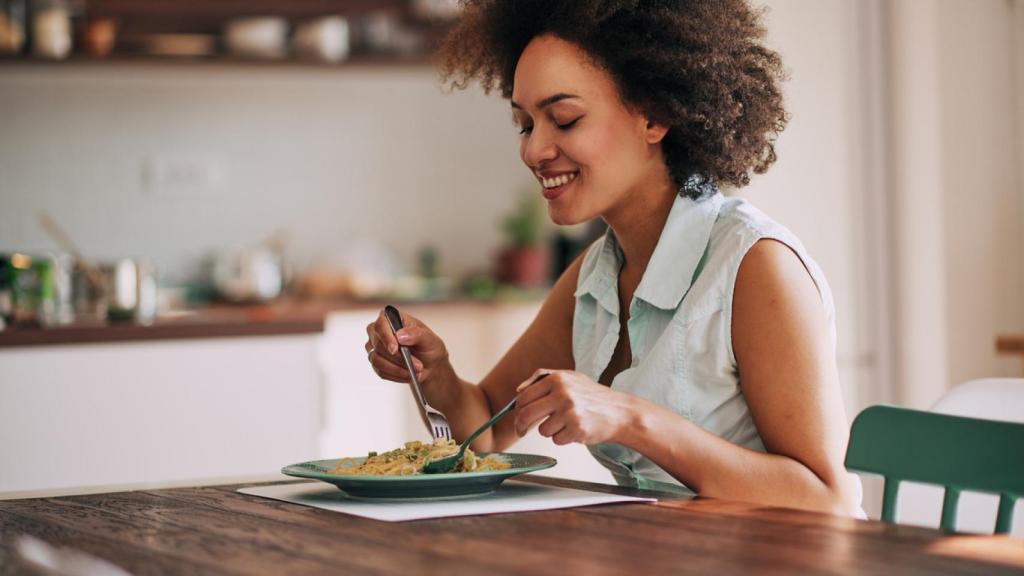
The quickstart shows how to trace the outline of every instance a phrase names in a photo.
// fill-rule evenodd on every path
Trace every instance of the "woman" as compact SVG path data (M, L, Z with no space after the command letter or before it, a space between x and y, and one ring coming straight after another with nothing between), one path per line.
M690 490L705 496L852 514L860 503L860 483L842 467L847 435L834 354L833 300L821 271L790 232L742 200L722 197L717 186L742 187L776 160L772 143L787 121L779 85L783 75L779 56L764 47L760 14L743 1L466 1L464 14L442 46L442 74L457 88L479 79L486 91L496 87L509 101L521 138L521 160L538 180L552 220L564 226L602 217L610 229L561 275L530 327L479 385L458 378L441 339L413 316L395 339L382 316L368 327L367 353L374 370L385 380L408 381L396 346L410 345L427 401L448 416L455 438L463 438L518 393L517 412L474 442L475 450L504 450L533 427L557 444L584 443L622 485Z

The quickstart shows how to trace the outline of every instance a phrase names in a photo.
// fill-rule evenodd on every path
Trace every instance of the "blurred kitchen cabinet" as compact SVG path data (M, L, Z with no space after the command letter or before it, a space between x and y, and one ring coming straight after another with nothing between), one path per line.
M238 16L280 15L287 17L312 17L328 14L359 14L371 12L389 12L406 13L412 3L408 0L247 0L243 2L236 0L88 0L87 9L90 14L129 16L153 18L211 19Z
M383 381L369 367L364 349L367 325L375 319L379 311L375 309L331 313L328 317L320 351L320 365L326 377L326 423L321 443L321 458L329 458L392 449L410 440L428 440L429 436L418 415L412 394L407 385ZM461 303L400 306L401 310L422 320L445 340L452 362L461 377L470 381L479 381L524 331L539 310L540 302L493 304ZM600 482L611 482L611 477L581 445L557 446L534 431L513 446L510 451L550 455L560 462L555 468L545 471L547 475Z
M275 473L285 464L314 458L320 426L321 384L316 367L316 344L321 334L105 344L45 346L0 350L0 492L254 476Z

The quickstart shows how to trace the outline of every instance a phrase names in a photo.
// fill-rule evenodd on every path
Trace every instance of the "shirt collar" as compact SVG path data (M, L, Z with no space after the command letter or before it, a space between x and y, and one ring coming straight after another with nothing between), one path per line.
M575 295L578 299L582 294L589 294L607 311L612 314L618 314L617 284L618 273L621 268L622 256L620 248L612 230L608 228L602 238L597 241L594 249L597 250L596 262L588 274L579 284Z
M654 252L634 296L660 309L671 310L677 308L691 284L709 242L712 229L723 202L722 194L716 192L700 200L677 196L671 209ZM599 241L596 265L580 283L575 295L591 294L602 307L612 313L618 313L618 276L623 259L621 249L613 232L610 227Z
M640 284L636 289L635 296L660 309L671 310L676 308L690 287L707 248L713 226L718 216L723 200L722 194L716 192L710 196L697 200L682 196L677 196Z

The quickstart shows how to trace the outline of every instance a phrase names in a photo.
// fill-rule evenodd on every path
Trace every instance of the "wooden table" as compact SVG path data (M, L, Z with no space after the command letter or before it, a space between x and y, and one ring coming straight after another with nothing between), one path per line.
M387 523L236 493L237 485L0 501L0 575L27 572L12 550L13 537L23 533L107 559L135 574L489 574L771 574L1024 574L1024 540L987 536L946 536L934 530L715 500L664 500L657 504L621 504L550 511ZM535 482L634 494L640 491L546 478L530 478Z

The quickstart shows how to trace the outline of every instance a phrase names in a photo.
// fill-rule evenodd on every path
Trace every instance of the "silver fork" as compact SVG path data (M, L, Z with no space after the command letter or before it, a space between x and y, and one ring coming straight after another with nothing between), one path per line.
M434 439L451 439L451 430L447 419L444 414L429 405L424 397L417 378L408 347L399 345L399 350L410 375L413 393L416 399L420 415L429 432ZM384 311L393 333L399 331L404 325L399 312L393 305L386 305Z

